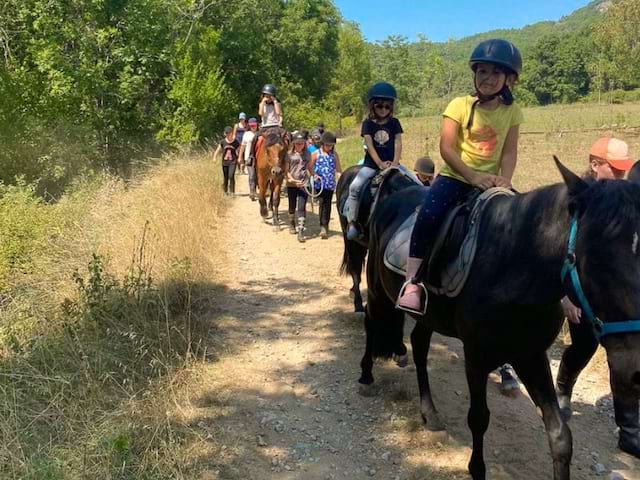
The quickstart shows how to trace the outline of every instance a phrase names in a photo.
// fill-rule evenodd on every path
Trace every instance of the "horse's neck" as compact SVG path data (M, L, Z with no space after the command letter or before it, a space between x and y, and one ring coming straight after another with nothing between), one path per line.
M565 185L557 184L525 194L501 199L495 203L495 207L488 210L486 229L486 243L481 250L486 259L487 250L497 257L495 274L500 276L499 282L504 285L509 285L514 296L539 297L556 297L562 293L560 274L566 253L569 224L566 189Z

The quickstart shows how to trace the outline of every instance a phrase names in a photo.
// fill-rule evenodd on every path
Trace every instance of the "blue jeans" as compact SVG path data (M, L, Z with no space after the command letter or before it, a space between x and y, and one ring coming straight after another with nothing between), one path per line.
M410 246L410 257L419 258L424 258L427 251L433 246L439 229L445 218L448 211L462 200L473 188L470 184L445 176L440 175L434 181L425 197L412 232Z

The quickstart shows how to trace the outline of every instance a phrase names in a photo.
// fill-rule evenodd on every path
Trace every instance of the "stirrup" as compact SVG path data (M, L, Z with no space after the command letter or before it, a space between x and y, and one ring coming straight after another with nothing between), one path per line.
M414 279L410 279L405 281L402 286L396 300L395 308L406 312L424 316L426 312L428 303L428 292L423 282L415 282ZM421 310L416 310L403 306L399 304L401 298L404 294L407 286L411 284L414 284L421 288L424 294L424 299L423 306Z

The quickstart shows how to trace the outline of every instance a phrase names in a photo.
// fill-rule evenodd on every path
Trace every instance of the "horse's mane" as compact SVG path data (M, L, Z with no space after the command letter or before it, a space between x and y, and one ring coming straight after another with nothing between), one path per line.
M640 185L622 180L601 180L596 182L591 182L589 188L576 198L576 206L584 211L582 222L586 229L598 228L604 238L610 238L620 235L624 229L638 230L640 223Z
M278 134L274 133L270 133L265 139L265 147L269 147L274 145L277 144L282 144L281 138Z

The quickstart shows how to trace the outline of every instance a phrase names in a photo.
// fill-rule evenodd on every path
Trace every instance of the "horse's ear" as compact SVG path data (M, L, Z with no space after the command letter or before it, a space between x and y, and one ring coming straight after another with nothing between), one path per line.
M633 183L640 184L640 160L637 160L633 165L628 174L627 178L629 181Z
M575 174L561 163L557 156L553 155L556 166L560 172L567 187L570 197L574 197L578 195L585 190L588 189L588 185L585 181Z

